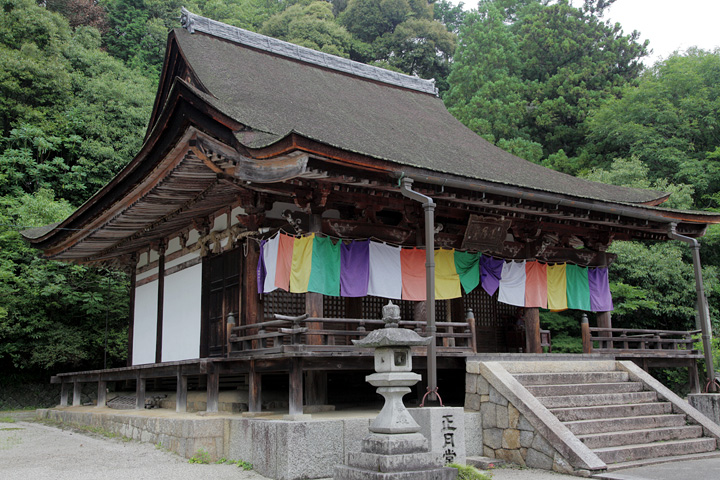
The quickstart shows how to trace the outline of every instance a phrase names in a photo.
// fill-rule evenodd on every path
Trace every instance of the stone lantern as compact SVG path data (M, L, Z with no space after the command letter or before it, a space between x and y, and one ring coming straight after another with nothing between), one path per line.
M399 328L400 308L390 302L382 309L385 328L372 331L363 340L352 340L357 347L375 348L374 359L375 373L367 376L366 380L385 398L384 406L369 427L370 435L363 440L361 451L348 453L348 464L336 466L334 480L347 480L382 479L453 480L457 474L457 469L444 467L440 455L429 451L428 440L419 432L420 428L403 404L402 397L411 391L410 387L421 380L421 375L412 372L412 362L411 347L428 345L434 338L423 338L412 330Z

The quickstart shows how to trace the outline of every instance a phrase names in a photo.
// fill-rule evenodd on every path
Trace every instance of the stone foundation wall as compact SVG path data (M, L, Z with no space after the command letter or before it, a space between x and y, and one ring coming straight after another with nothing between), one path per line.
M478 371L477 373L466 373L466 409L480 412L482 421L482 435L483 455L492 458L497 458L527 467L551 470L562 473L574 473L574 470L562 456L520 412L517 408L495 389Z
M37 411L38 417L69 425L90 426L135 440L159 445L186 458L192 457L202 449L214 460L224 458L252 463L256 472L264 476L279 480L294 480L332 477L335 465L346 463L349 452L360 452L362 439L369 435L370 417L314 419L304 421L289 421L258 418L246 418L235 415L201 416L193 414L178 414L164 409L119 411L92 407L64 407ZM463 413L461 408L451 408L436 415L438 419L424 423L441 425L437 448L446 451L447 432L454 432L454 443L458 448L456 454L478 455L481 448L476 439L481 438L479 413ZM453 424L442 423L446 414L453 414ZM420 412L418 417L426 416L429 412ZM457 429L443 431L442 426Z

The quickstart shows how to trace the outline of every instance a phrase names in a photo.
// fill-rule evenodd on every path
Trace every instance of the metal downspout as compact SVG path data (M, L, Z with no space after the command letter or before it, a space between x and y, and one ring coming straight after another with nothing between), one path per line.
M712 334L708 308L704 288L701 269L700 254L700 244L696 239L676 233L676 223L672 223L668 236L673 239L681 241L690 244L693 249L692 253L695 279L697 296L697 307L701 325L703 349L710 388L710 392L717 393L716 385L714 381L715 375L712 352L711 340Z
M427 348L428 392L428 400L437 400L437 377L435 308L435 284L434 239L434 210L436 205L431 198L412 190L413 178L403 177L401 181L401 191L402 195L423 204L425 215L425 238L426 260L426 315L427 331L432 340Z

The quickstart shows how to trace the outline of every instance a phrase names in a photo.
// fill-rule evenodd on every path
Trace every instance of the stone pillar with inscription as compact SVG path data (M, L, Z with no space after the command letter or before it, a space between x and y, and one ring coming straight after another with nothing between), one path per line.
M414 346L427 345L431 339L421 337L413 330L398 328L400 307L390 303L382 309L385 328L373 331L361 340L352 340L358 347L375 348L375 373L366 377L367 381L378 388L377 392L385 398L385 405L369 427L370 433L362 442L361 451L348 453L347 465L335 466L334 480L406 480L453 480L457 475L457 469L443 467L444 461L441 455L430 451L428 440L420 433L420 428L402 402L402 397L410 391L410 387L419 381L422 376L412 372L412 360L410 348Z

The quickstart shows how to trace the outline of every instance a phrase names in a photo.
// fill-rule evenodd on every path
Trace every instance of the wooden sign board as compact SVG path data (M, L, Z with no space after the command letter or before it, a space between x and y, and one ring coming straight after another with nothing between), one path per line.
M500 250L506 238L507 232L511 224L511 220L482 217L475 215L471 215L469 219L462 245L462 250Z

